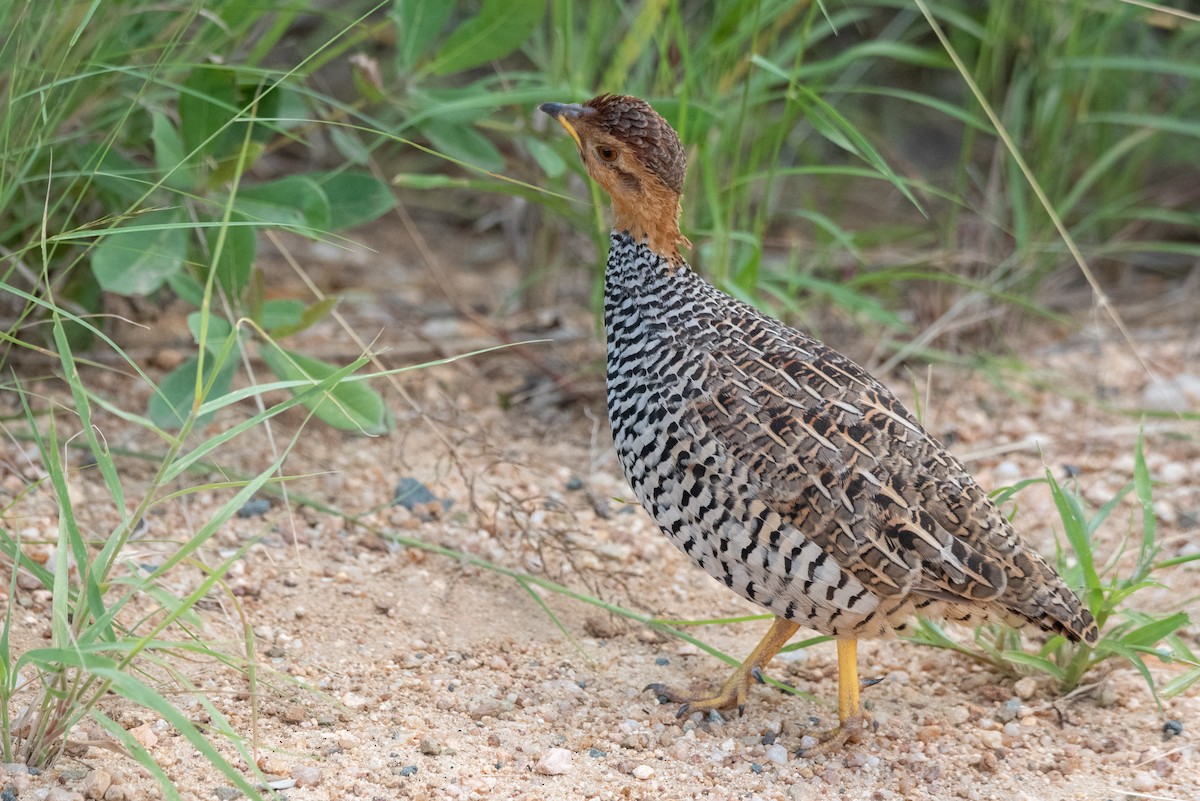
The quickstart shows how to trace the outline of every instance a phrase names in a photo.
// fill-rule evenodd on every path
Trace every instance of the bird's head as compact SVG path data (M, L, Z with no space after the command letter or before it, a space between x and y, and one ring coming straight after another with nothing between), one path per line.
M679 260L678 246L691 244L679 233L678 222L686 159L677 134L665 120L646 102L633 97L603 94L582 104L543 103L539 108L557 120L576 142L587 172L611 196L614 212L614 227L628 232L637 240L646 241L654 252L674 260Z

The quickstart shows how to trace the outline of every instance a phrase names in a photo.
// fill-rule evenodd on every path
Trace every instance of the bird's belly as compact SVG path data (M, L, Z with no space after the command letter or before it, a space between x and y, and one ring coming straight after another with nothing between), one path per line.
M633 492L667 537L701 568L739 594L778 615L827 634L867 637L888 633L910 612L908 599L882 599L838 566L835 560L758 498L744 466L723 459L715 442L701 442L688 438L671 411L654 415L620 413L614 414L610 395L610 414L618 457ZM666 398L648 398L645 407L661 410Z

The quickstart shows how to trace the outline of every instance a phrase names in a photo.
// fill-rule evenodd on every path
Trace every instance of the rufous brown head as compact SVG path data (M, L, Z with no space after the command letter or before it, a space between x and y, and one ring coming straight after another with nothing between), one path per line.
M539 108L558 121L578 145L581 157L589 174L612 198L614 213L614 227L629 232L635 239L644 240L659 254L678 259L678 244L689 244L678 230L679 203L684 181L686 158L677 134L667 122L645 101L629 96L602 94L582 104L544 103Z

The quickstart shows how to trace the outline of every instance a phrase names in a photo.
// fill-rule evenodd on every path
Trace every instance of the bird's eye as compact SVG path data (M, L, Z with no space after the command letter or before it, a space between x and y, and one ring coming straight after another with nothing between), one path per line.
M600 159L605 162L614 162L617 156L617 152L615 148L605 145L601 145L596 147L596 152Z

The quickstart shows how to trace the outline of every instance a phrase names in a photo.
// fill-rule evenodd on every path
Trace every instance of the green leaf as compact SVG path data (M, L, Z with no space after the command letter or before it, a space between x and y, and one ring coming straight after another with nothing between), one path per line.
M233 329L229 322L222 317L209 313L208 328L204 335L204 347L210 354L215 355L220 352L222 342L231 334ZM201 326L203 315L201 311L190 312L187 318L187 325L197 344L201 342L202 333Z
M228 294L234 298L239 297L249 281L256 252L257 239L255 226L233 225L222 227L209 227L204 230L208 244L210 257L215 254L218 258L214 267L216 273L216 279ZM225 236L220 252L216 251L222 231Z
M1133 647L1152 647L1160 641L1189 623L1189 616L1184 612L1178 612L1165 618L1151 621L1121 635L1120 640L1123 644Z
M394 177L392 183L396 186L405 188L422 190L454 188L470 188L471 183L468 179L455 177L434 173L425 174L411 173L401 173Z
M321 187L329 200L331 211L328 230L338 230L366 223L374 220L391 210L395 204L395 199L387 185L370 174L359 172L333 172L311 176Z
M390 15L396 23L397 31L397 65L403 73L411 73L417 63L445 26L457 4L454 0L396 0Z
M502 58L515 50L528 39L546 10L544 0L484 0L479 13L456 28L438 49L438 54L427 70L436 75L446 75L460 72Z
M185 81L179 99L179 110L184 147L188 153L199 152L204 155L218 157L226 155L237 146L239 136L229 123L238 113L236 76L232 70L216 66L206 65L195 68Z
M270 182L241 188L235 200L235 207L238 212L253 220L284 227L306 227L319 230L326 230L330 224L331 213L330 202L325 192L316 181L306 176L289 176Z
M1012 650L1002 652L1002 657L1011 663L1031 667L1050 675L1060 682L1066 678L1066 672L1053 662L1048 659L1022 651Z
M371 150L361 142L358 136L358 132L333 125L329 130L331 141L340 154L350 163L358 165L368 164L371 158Z
M435 150L452 158L490 172L498 172L504 168L504 160L499 151L491 141L474 127L467 124L450 123L443 120L430 120L419 126L420 133L430 142Z
M165 177L165 184L172 188L182 190L190 189L195 183L195 173L185 162L186 155L181 138L173 123L166 115L156 111L152 113L152 127L151 138L154 145L155 164L160 176Z
M261 317L258 321L262 327L274 336L279 336L275 333L279 328L296 326L300 321L305 310L304 304L298 300L290 299L274 299L263 302Z
M316 303L304 308L297 321L291 324L280 324L276 326L263 325L273 337L279 338L297 333L306 329L325 318L341 300L335 296L328 296Z
M178 430L193 409L198 362L198 357L191 357L164 377L159 386L159 391L151 396L148 406L148 415L159 427L168 430ZM228 393L237 364L237 360L230 358L222 365L208 393L209 398L217 397ZM213 371L216 360L211 357L205 359L204 383L206 387L213 376ZM203 425L212 418L210 414L202 416L196 425Z
M178 211L173 210L150 212L136 216L131 222L107 231L93 252L91 263L93 273L103 290L124 295L144 295L156 290L173 275L181 270L187 251L187 229L180 224Z
M335 429L373 435L386 433L393 429L394 421L381 396L363 382L338 383L325 394L304 402L306 406L320 419ZM281 379L319 381L338 371L338 367L320 360L280 348L268 342L260 352L268 367Z
M546 175L551 178L555 178L563 174L566 169L566 163L556 150L541 140L533 137L525 137L524 142L531 156Z
M184 270L169 276L167 283L171 290L182 300L197 308L203 305L204 286Z

